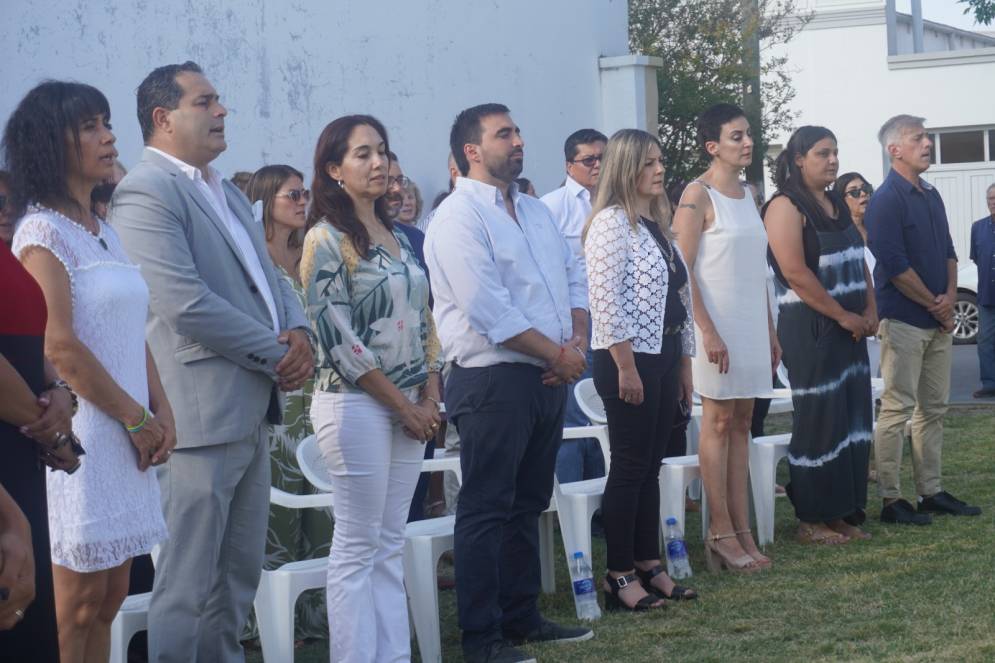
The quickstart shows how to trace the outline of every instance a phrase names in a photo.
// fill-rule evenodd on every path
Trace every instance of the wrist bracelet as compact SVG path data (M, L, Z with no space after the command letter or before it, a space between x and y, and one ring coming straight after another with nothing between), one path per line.
M129 426L125 423L125 428L129 434L135 434L141 431L146 426L149 417L149 413L147 409L143 407L143 412L142 417L139 423L134 426Z
M61 379L57 379L48 384L44 389L44 391L49 391L61 388L66 390L69 393L71 401L71 413L73 416L78 412L79 404L79 399L68 383Z
M435 404L437 409L437 410L441 410L441 405L440 401L430 396L424 396L423 394L422 398L431 402Z

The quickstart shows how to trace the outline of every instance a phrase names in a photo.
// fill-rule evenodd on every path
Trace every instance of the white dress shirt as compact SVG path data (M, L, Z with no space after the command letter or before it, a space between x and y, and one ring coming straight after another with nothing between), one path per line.
M274 332L280 334L279 321L274 297L264 272L258 255L245 228L229 207L222 185L222 174L214 168L208 165L208 179L205 179L199 169L159 149L147 146L147 148L164 157L177 166L201 191L214 211L228 230L238 248L244 263L247 267L251 278L265 302L270 313Z
M558 227L576 256L583 262L582 232L588 217L592 210L592 205L589 191L568 175L563 186L554 190L541 197L541 201L549 208Z
M584 272L555 224L548 208L535 198L519 194L514 183L511 188L517 222L506 212L504 196L498 188L470 178L458 178L454 191L438 208L426 236L425 255L430 273L436 324L446 359L465 367L482 367L504 362L546 365L542 360L501 346L501 342L533 328L559 345L573 337L571 309L587 309L587 286Z

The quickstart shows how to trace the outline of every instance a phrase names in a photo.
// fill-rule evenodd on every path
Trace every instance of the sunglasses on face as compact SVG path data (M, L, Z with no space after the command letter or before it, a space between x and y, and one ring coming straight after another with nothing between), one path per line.
M395 184L405 189L411 182L408 177L402 175L397 177L388 177L387 183L389 188L395 185Z
M579 159L575 159L571 160L571 163L579 163L583 164L586 168L591 168L602 160L602 155L592 155Z
M870 185L865 183L865 184L858 188L853 189L849 189L845 191L845 195L849 196L855 199L859 198L863 195L867 195L869 196L873 193L873 189Z
M310 191L307 189L292 189L285 193L277 194L277 197L284 197L289 198L292 202L297 203L302 200L306 202L309 201L310 195Z

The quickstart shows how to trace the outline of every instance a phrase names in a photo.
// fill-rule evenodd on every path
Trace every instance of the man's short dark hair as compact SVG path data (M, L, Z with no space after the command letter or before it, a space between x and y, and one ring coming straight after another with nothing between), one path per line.
M594 129L586 128L574 132L567 138L564 144L564 150L565 160L569 162L573 160L577 155L578 149L580 145L585 145L597 142L602 142L607 143L608 139L604 134Z
M746 117L745 112L738 106L728 103L719 103L707 108L697 119L697 136L698 144L702 154L706 160L711 160L711 156L705 149L706 142L716 142L720 140L722 126L740 117Z
M176 77L182 72L203 73L201 67L193 61L187 61L181 64L174 64L158 67L146 76L137 89L137 115L144 142L148 143L154 132L153 112L155 108L160 107L170 110L176 109L183 93L182 89L176 81Z
M507 114L511 112L505 105L497 103L486 103L463 110L457 116L452 126L450 137L450 143L451 151L458 169L464 177L469 173L469 162L463 150L465 144L480 144L482 136L482 119L489 116L499 114Z

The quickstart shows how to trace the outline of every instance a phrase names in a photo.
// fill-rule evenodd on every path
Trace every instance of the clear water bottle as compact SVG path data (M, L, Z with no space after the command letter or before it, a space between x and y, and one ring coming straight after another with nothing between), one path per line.
M669 517L666 521L665 543L668 573L674 580L692 577L692 572L683 535L675 517Z
M577 616L580 620L598 620L601 616L601 612L598 604L592 570L590 566L585 559L583 552L578 551L573 554L573 558L570 565L570 572Z

